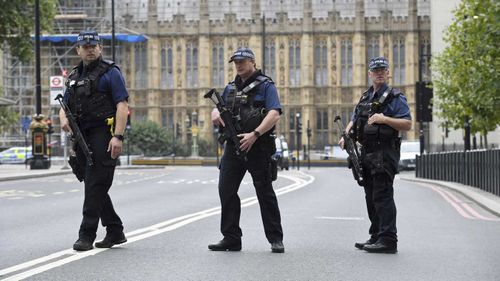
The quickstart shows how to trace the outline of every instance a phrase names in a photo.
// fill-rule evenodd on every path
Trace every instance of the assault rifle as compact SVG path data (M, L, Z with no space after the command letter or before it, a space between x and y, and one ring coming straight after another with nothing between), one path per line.
M363 171L361 162L357 146L354 140L345 132L343 124L340 116L335 116L334 122L338 125L341 135L344 140L344 147L349 156L348 159L349 167L352 171L354 177L358 184L358 185L363 186L364 180L363 175Z
M240 139L237 135L240 130L239 126L233 117L232 113L228 110L224 101L216 89L212 89L204 95L204 98L210 99L216 106L225 125L224 128L224 133L228 139L229 139L234 143L236 152L238 156L246 161L246 152L241 150L239 146L240 146Z
M54 100L58 100L68 120L69 125L72 131L71 140L72 142L77 144L82 151L86 158L88 166L93 166L92 153L89 148L82 134L80 129L77 124L75 118L72 113L65 101L64 102L63 97L60 93ZM78 179L78 180L82 181L85 173L81 169L81 167L78 167L77 159L70 157L69 163Z

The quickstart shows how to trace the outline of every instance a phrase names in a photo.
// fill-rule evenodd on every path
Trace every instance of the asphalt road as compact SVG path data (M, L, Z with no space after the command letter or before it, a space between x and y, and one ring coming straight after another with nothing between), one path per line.
M77 237L83 199L83 186L70 175L16 181L0 182L0 280L17 280L25 278L29 280L500 280L498 261L500 250L500 218L494 216L460 195L440 187L396 180L395 194L398 216L399 253L394 255L386 254L370 254L353 247L354 242L367 240L369 223L365 209L363 190L355 185L348 170L344 168L316 168L308 170L282 172L275 185L282 214L286 254L273 254L264 235L259 211L250 177L245 178L240 190L243 205L241 221L243 232L243 250L239 252L212 252L207 249L208 244L220 240L217 184L218 170L208 167L170 167L166 169L136 170L117 170L111 194L115 207L123 221L129 242L109 250L96 249L78 254L70 248ZM106 234L100 227L98 241Z

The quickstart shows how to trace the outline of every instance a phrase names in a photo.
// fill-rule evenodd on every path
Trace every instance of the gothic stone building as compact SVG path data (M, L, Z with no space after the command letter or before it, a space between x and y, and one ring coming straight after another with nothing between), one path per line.
M232 52L239 47L250 47L256 54L258 68L262 68L275 81L284 110L277 129L278 135L284 135L293 150L296 142L296 114L300 114L303 126L302 143L307 142L306 127L312 128L311 145L312 149L322 149L326 145L336 144L339 138L337 128L333 121L336 115L342 116L345 123L349 120L354 105L368 85L367 62L371 57L382 55L390 60L391 85L399 88L406 94L415 121L415 81L429 77L430 29L430 0L241 0L229 1L207 0L192 1L154 0L116 0L115 19L118 33L140 34L144 40L140 42L117 41L116 60L124 73L129 91L133 121L148 119L163 125L167 130L174 130L181 141L188 142L191 137L191 125L198 125L200 138L213 142L214 138L210 115L213 105L202 97L211 87L222 90L225 84L234 79L235 72L228 60ZM103 34L110 34L110 1L67 1L60 1L60 5L66 5L56 21L60 33L76 33L82 28L95 28ZM57 59L68 66L77 62L74 52L64 54L63 49L71 48L71 43L46 42L43 49L46 53L62 47L59 52L47 58L44 64L53 68L46 75L60 72L53 60ZM94 23L90 15L84 19L71 21L70 12L77 8L94 13ZM413 129L403 136L407 139L418 138L418 124L414 123ZM105 55L110 57L110 40L105 40Z

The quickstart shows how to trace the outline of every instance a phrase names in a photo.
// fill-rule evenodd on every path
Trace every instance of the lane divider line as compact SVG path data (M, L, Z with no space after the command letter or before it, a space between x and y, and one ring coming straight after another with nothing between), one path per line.
M1 281L21 280L26 278L86 257L95 255L110 249L104 248L96 248L85 252L77 252L72 249L68 249L58 252L30 261L0 270L0 276L4 276L25 269L30 268L42 263L46 263L42 265L3 279ZM147 227L139 229L126 233L128 241L120 246L129 244L138 241L166 232L174 230L186 225L197 221L220 213L220 207L215 207L201 211L175 218ZM304 187L312 183L316 178L312 176L299 171L303 178L289 175L281 175L279 176L293 181L294 183L275 190L276 196L282 195ZM256 195L248 198L241 200L241 204L242 208L256 204L258 201ZM60 258L66 255L69 257ZM50 261L55 259L59 259L51 262Z

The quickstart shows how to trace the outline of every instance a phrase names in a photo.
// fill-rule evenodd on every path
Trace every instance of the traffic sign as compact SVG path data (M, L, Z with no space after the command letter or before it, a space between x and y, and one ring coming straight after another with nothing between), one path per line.
M50 76L50 88L62 88L64 87L63 78L64 80L63 76Z
M64 81L64 77L62 76L50 76L49 80L50 88L50 104L51 106L55 106L59 105L58 101L54 99L60 94L64 95L64 86L65 88Z

